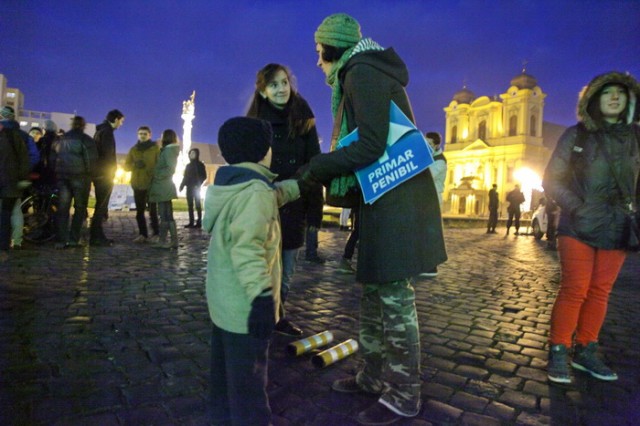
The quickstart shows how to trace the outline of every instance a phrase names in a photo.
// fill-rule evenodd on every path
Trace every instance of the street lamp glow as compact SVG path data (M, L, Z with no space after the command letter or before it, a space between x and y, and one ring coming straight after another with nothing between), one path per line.
M516 182L520 183L521 190L525 197L525 202L522 210L527 211L531 210L531 206L533 190L543 191L542 184L542 180L539 175L532 170L526 167L518 169L514 173L514 177Z

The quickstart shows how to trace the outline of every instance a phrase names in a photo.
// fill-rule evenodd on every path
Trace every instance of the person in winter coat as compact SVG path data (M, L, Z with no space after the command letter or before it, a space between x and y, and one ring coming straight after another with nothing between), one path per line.
M160 149L157 143L151 139L152 134L151 129L147 126L141 126L138 130L138 142L130 150L125 160L124 169L131 172L131 184L134 194L134 199L136 206L136 219L139 231L139 235L132 241L136 243L144 243L149 239L148 230L145 216L145 212L148 207L153 237L156 237L159 233L159 222L156 203L152 203L148 201L149 191Z
M313 112L304 98L298 93L293 85L293 76L290 70L284 65L272 63L265 66L257 73L254 94L246 116L268 121L272 125L273 135L271 171L277 174L276 181L289 179L314 156L321 152ZM306 225L307 207L322 204L322 186L316 185L311 193L303 194L303 198L284 206L279 210L282 228L282 254L283 268L281 292L282 307L290 290L297 262L299 248L304 244ZM284 334L296 336L302 335L302 330L291 322L282 312L282 318L275 330Z
M184 173L183 179L180 185L180 192L186 187L186 194L189 216L189 222L184 228L201 228L202 213L201 198L200 192L202 184L206 179L206 169L204 163L199 158L200 151L196 148L192 148L188 153L190 161L186 166ZM194 222L194 202L198 220Z
M19 124L15 119L15 112L13 108L9 106L5 106L0 111L0 122L4 128L14 131L20 137L27 148L29 159L29 171L32 171L39 161L39 153L35 142L31 135L21 129ZM23 195L22 193L15 201L11 216L11 223L12 233L11 237L13 250L18 250L22 248L22 244L24 223L24 218L21 206Z
M269 168L272 157L271 145L272 131L267 121L237 116L226 121L219 130L218 143L222 155L229 165L221 167L216 174L214 184L208 187L205 203L204 230L211 235L207 260L206 295L210 317L213 323L211 345L211 420L213 424L249 425L264 426L271 424L271 412L266 391L268 350L270 337L279 316L281 273L281 231L278 207L299 197L299 187L293 179L275 182L276 176Z
M56 178L56 183L58 190L58 205L56 215L57 239L56 248L61 249L80 246L80 239L82 227L85 223L87 216L87 211L92 174L96 173L95 166L97 159L97 150L95 142L90 136L84 133L86 122L83 117L74 116L71 123L71 129L60 138L56 139L52 147L50 159ZM71 225L69 228L69 216L73 200L74 212Z
M629 74L611 72L595 77L581 92L578 103L578 124L567 129L560 138L544 174L543 185L545 192L560 208L560 216L557 232L557 246L561 267L560 288L552 311L549 344L548 379L557 383L571 383L568 361L569 350L573 345L573 356L570 363L573 368L585 372L598 379L609 381L619 378L598 356L599 333L605 318L609 295L625 259L625 252L629 230L626 218L638 209L637 189L640 172L640 129L637 123L636 101L640 95L640 83Z
M95 194L95 209L91 220L90 231L90 245L95 246L107 246L112 244L113 240L107 238L103 230L103 222L107 219L109 202L113 187L113 181L117 167L116 154L116 143L114 135L114 131L121 127L124 123L125 117L123 113L116 109L108 112L107 116L103 122L97 126L94 137L98 153L98 158L96 166L96 173L92 178Z
M8 255L11 239L11 219L12 211L17 200L21 195L24 189L28 184L27 180L30 166L27 146L24 143L19 133L13 128L6 128L0 122L0 200L1 204L0 211L0 264L8 260Z
M489 202L488 206L489 210L489 217L487 225L487 233L496 233L495 227L496 228L498 221L499 198L497 190L497 184L493 184L492 188L489 192Z
M520 189L520 184L515 184L514 189L507 194L506 201L510 204L507 208L508 215L506 235L509 235L510 228L514 223L515 227L515 235L519 235L520 222L521 214L521 210L520 206L525 200L524 195Z
M365 366L356 376L335 381L331 387L338 392L367 392L381 395L378 402L360 413L357 420L362 424L379 424L417 415L421 407L420 356L419 326L416 312L413 279L419 273L433 269L447 259L443 236L442 222L437 193L431 173L428 169L386 193L372 204L366 204L360 196L360 234L356 278L363 286L360 308L360 347ZM320 181L326 184L378 160L385 151L388 132L390 104L393 100L409 119L414 120L410 102L405 90L408 80L408 69L392 48L385 49L372 40L361 36L359 23L347 14L335 14L324 19L315 33L318 66L323 70L332 89L332 111L334 115L334 131L338 140L358 128L360 138L344 148L314 157L302 175L306 182ZM357 185L354 179L347 178L345 183L328 188L337 196L344 195L351 185ZM338 110L344 111L342 116L337 115Z
M442 195L444 191L447 171L447 161L443 153L441 143L441 135L437 132L427 132L425 135L426 140L428 141L433 150L434 163L430 167L431 172L437 191L440 205L442 208Z
M44 133L42 137L36 142L39 153L39 161L34 170L38 175L38 179L34 182L34 186L46 189L55 187L55 175L53 171L53 165L50 161L51 152L54 142L58 137L57 132L58 128L55 122L51 120L45 120Z
M174 130L168 129L162 132L160 142L162 147L155 168L149 191L149 203L158 203L159 225L159 240L154 247L168 249L177 249L179 244L176 224L173 215L172 200L177 198L177 191L173 179L177 165L180 149L179 138ZM170 233L170 242L166 241L167 233Z

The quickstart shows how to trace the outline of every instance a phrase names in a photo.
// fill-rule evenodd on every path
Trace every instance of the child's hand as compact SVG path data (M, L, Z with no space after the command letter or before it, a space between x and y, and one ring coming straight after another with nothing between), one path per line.
M273 297L271 294L266 296L259 296L254 299L252 303L252 307L249 315L248 324L248 331L251 336L258 339L265 339L269 338L275 326L275 311Z

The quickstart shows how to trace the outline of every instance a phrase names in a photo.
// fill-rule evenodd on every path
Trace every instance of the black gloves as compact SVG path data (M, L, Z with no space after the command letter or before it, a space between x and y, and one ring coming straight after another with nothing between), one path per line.
M269 338L275 326L275 310L273 296L269 294L269 295L256 297L253 301L248 321L248 331L251 336L258 339L265 339Z
M301 196L307 195L312 192L314 188L320 186L320 182L314 176L310 169L309 164L307 164L298 169L294 177L298 184L300 190Z
M145 168L145 162L142 160L140 159L135 161L135 167L139 169L141 169Z

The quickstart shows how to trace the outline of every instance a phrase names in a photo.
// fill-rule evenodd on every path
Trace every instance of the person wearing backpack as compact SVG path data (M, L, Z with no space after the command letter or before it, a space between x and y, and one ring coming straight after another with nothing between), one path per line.
M618 376L598 356L599 336L605 317L610 293L625 259L629 234L629 220L635 212L637 222L637 194L640 163L636 102L640 94L640 83L628 74L617 72L610 72L594 78L581 92L578 103L578 124L567 129L560 139L545 171L543 186L546 193L560 208L560 216L557 232L557 246L561 267L560 288L552 310L549 342L548 379L556 383L571 383L568 365L570 350L573 346L573 354L570 364L574 369L585 372L597 379L607 381L617 380Z

